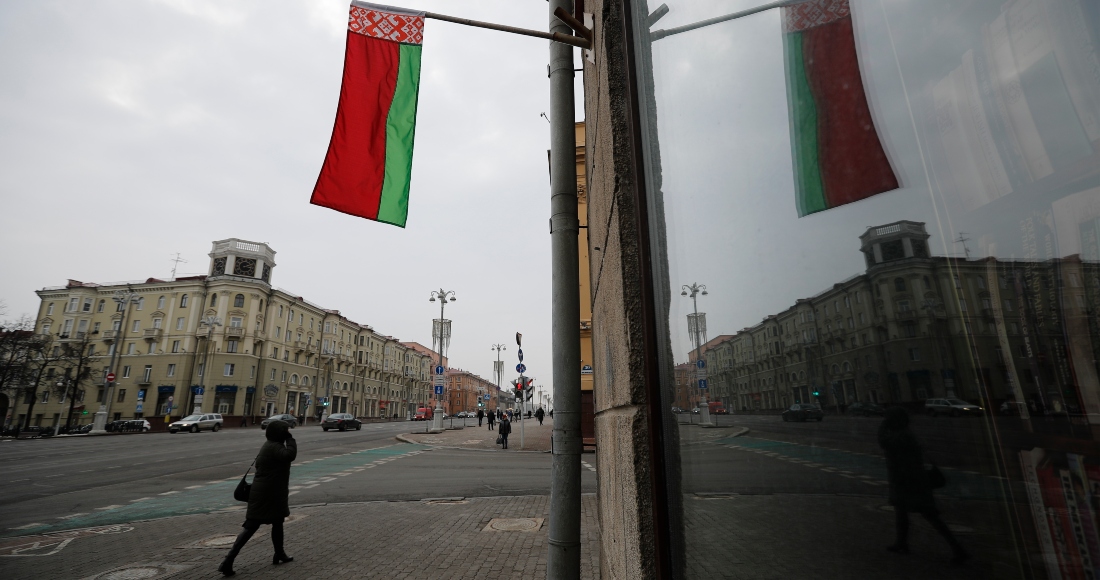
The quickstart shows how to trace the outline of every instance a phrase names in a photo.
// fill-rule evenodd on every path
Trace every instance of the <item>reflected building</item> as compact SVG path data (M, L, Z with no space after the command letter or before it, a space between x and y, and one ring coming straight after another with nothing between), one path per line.
M1043 262L930 255L924 223L900 221L866 229L860 239L867 270L811 297L800 299L783 312L765 316L760 323L703 346L714 396L732 410L781 409L795 403L816 402L835 410L858 401L919 406L930 397L956 397L990 406L1009 400L1025 402L1033 413L1100 414L1096 372L1098 263L1081 261L1079 254Z

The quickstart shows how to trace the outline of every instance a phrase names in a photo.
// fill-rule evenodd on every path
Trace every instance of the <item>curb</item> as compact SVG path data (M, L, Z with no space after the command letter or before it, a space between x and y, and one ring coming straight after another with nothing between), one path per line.
M424 445L436 449L450 449L480 452L503 452L503 449L488 449L474 448L446 445L429 444L412 440L407 438L402 435L398 435L394 438L401 442L419 445ZM550 453L550 451L520 450L515 450L509 449L508 451L516 453Z

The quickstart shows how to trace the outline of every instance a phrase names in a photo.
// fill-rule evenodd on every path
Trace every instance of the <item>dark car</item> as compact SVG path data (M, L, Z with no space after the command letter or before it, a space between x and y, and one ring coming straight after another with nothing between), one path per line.
M288 414L277 414L279 415L274 415L265 419L261 423L261 429L266 429L269 423L276 420L285 422L289 424L291 429L298 425L298 420L296 416Z
M322 421L322 429L327 432L330 429L337 429L341 432L353 428L360 431L362 425L361 421L351 414L345 413L337 413L329 416Z
M782 416L783 421L803 421L812 420L823 421L823 413L820 407L810 404L796 404L783 411Z
M856 416L863 416L867 417L872 416L884 416L885 412L885 408L877 404L869 402L858 402L851 404L847 409L845 413Z

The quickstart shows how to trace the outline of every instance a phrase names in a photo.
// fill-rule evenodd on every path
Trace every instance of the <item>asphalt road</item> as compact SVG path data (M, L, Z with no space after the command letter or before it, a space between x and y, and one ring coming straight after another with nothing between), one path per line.
M262 444L264 434L258 427L191 434L134 434L97 437L61 437L0 443L0 537L235 509L242 505L232 500L232 490ZM442 497L482 497L549 494L552 457L548 454L440 449L398 442L395 435L412 431L409 422L366 424L361 431L325 432L313 425L292 430L300 450L291 473L291 505L387 500L398 501ZM582 477L583 492L595 492L596 475L585 468Z

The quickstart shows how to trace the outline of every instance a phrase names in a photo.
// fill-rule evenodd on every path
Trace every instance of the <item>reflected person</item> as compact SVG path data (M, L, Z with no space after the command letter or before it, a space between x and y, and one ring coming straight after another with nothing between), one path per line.
M272 525L271 537L274 550L273 565L293 561L284 551L283 520L290 515L288 502L290 466L297 454L296 442L289 431L289 423L277 420L271 422L265 431L266 441L257 455L255 464L256 472L249 495L245 523L229 553L218 569L225 576L234 576L233 563L242 548L263 523Z
M896 542L887 548L890 552L908 554L909 512L920 513L947 541L953 552L952 564L962 564L970 557L939 516L935 503L932 486L924 466L922 450L914 434L909 427L909 416L905 409L900 407L891 407L886 412L878 433L879 443L884 452L887 463L889 483L889 500L894 509L896 521Z

